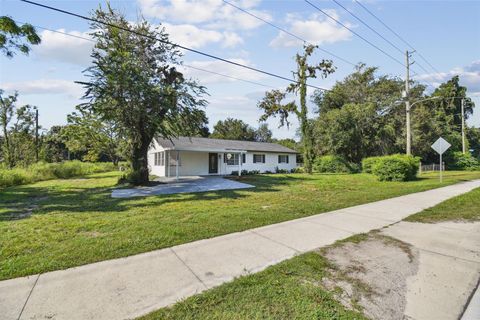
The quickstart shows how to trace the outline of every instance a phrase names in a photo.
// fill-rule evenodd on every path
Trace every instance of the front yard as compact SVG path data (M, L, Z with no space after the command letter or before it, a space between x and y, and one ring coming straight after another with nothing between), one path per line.
M445 174L444 183L440 184L436 175L424 174L420 180L409 182L378 182L374 176L365 174L347 175L264 175L243 177L241 181L257 186L253 189L225 191L128 199L114 199L109 196L120 173L112 172L93 175L80 179L54 180L8 188L0 190L0 280L71 267L103 260L126 256L247 229L401 195L425 190L466 180L480 178L480 172L449 172Z
M470 292L459 283L455 288L442 269L442 261L447 268L447 273L467 278L466 273L468 269L461 265L472 263L443 255L435 260L433 266L428 259L435 255L430 250L421 260L419 250L410 244L382 234L378 229L367 234L359 234L337 242L333 245L294 257L255 274L240 277L230 282L151 313L137 320L182 319L339 319L345 320L410 318L405 315L407 299L414 299L413 306L427 304L425 311L433 306L446 320L452 316L443 313L450 305L458 302L465 303ZM480 220L480 187L470 192L450 199L405 219L414 222L440 222L444 221L475 222ZM459 234L464 226L461 222L459 226L450 225L440 233L433 232L435 225L424 224L426 235L431 232L430 236L445 235L445 230ZM448 248L459 251L468 249L468 245L454 237L431 242L444 242ZM415 280L423 284L411 287L416 288L421 287L423 295L416 290L408 291L409 287ZM448 301L439 301L430 299L432 291L440 297L448 297ZM459 297L462 290L466 290L465 299L451 302L451 296ZM426 276L423 283L419 266L425 262ZM463 305L455 305L458 310ZM433 274L433 280L427 276Z

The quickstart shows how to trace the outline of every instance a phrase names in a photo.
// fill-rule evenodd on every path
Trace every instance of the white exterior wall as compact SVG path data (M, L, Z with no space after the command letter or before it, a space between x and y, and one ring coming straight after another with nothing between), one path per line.
M246 163L241 163L240 170L258 170L262 173L269 171L274 173L277 167L280 169L291 170L297 167L296 158L296 154L277 153L257 152L246 152ZM209 175L209 152L185 151L179 151L180 165L178 168L179 176L205 175ZM148 160L150 173L157 176L162 177L168 176L172 177L176 177L176 166L171 164L168 171L169 153L172 159L176 158L176 151L165 150L154 141L153 145L150 149L148 155ZM218 152L218 175L227 175L239 170L239 165L228 165L223 162L224 157L224 153ZM154 152L165 151L165 166L154 166ZM253 154L265 154L265 163L253 163ZM278 163L278 155L289 155L289 163ZM243 160L240 155L240 162Z
M154 139L153 144L153 146L151 146L148 152L148 165L150 173L151 174L156 175L154 176L162 177L166 176L166 166L155 166L154 163L154 153L158 152L165 151ZM165 162L167 162L167 151L165 159Z
M246 152L246 163L242 163L242 170L252 171L253 170L258 170L262 173L269 171L274 173L277 167L280 169L291 170L297 167L296 158L295 154L276 153L256 152ZM265 163L253 163L253 154L265 154ZM289 163L278 163L278 155L289 155ZM227 170L226 174L229 174L233 171L238 171L238 166L227 166Z

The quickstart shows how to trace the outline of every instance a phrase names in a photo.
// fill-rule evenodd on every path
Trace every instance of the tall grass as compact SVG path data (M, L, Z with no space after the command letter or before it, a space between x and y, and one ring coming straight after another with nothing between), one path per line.
M5 187L31 183L33 182L60 178L63 179L73 177L86 175L95 173L111 171L116 169L112 163L93 163L83 162L76 160L57 163L38 163L25 168L19 168L9 169L0 167L0 188Z

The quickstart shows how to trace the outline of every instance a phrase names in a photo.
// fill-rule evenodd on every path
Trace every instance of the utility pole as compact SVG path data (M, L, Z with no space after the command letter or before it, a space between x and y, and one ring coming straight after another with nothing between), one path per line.
M463 154L466 154L466 150L465 135L465 115L464 110L465 104L465 100L466 99L462 98L461 103L461 121L462 139L462 150Z
M406 115L406 153L407 155L411 155L411 129L410 110L411 110L409 98L409 94L410 70L410 64L411 66L410 59L411 53L407 49L406 54L406 71L405 88L404 99L405 97Z
M38 162L39 160L39 142L38 125L38 109L39 108L35 107L35 112L36 110L35 117L35 161Z

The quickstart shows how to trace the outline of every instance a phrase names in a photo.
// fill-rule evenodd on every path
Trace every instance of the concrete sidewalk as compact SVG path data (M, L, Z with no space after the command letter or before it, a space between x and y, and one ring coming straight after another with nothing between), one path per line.
M217 237L124 258L106 261L64 270L0 282L0 312L2 319L131 319L168 305L177 301L245 274L256 272L298 254L324 246L357 233L366 232L395 223L410 215L480 186L480 179L437 189L343 209L304 218Z

